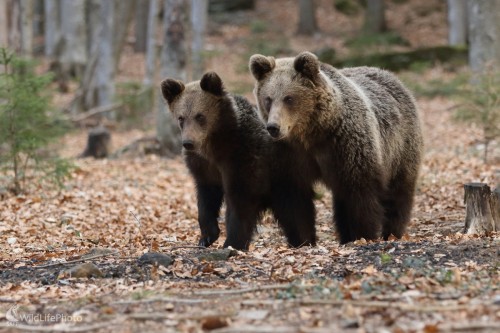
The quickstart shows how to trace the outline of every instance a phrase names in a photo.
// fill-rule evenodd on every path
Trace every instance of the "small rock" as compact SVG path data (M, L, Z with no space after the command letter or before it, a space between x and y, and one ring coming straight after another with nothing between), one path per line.
M12 245L16 243L17 242L17 238L13 237L9 237L7 240L7 243L10 245Z
M170 256L166 255L162 253L153 252L150 252L143 254L138 260L139 263L143 265L145 264L160 265L166 267L170 266L174 261L174 259Z
M418 258L414 257L406 257L405 259L404 257L403 264L404 266L410 268L420 268L424 266L425 264L426 263L422 260Z
M238 251L225 248L226 249L217 250L210 252L205 253L201 253L194 255L198 260L203 261L224 261L228 259L228 258L237 254L237 252Z
M88 278L95 277L99 278L103 277L103 273L101 271L95 264L91 263L84 263L77 266L71 268L67 270L63 273L63 276L67 276L75 278Z

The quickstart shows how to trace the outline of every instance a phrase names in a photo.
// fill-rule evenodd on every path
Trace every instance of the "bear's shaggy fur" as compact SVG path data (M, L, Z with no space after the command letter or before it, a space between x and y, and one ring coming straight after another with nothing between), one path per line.
M218 239L220 231L217 220L223 199L226 203L226 216L227 238L223 246L247 250L259 216L267 209L271 209L291 246L314 245L316 241L315 230L315 210L313 202L313 177L320 172L313 169L314 163L309 164L306 160L297 158L298 153L285 142L275 142L269 135L255 108L245 98L227 93L220 78L216 73L210 72L205 74L200 81L192 82L186 85L174 79L166 79L161 84L162 93L171 111L178 120L181 132L185 161L196 183L198 206L198 218L201 231L200 246L209 246Z
M397 237L402 237L409 222L415 188L422 157L423 143L419 118L414 99L410 93L393 74L376 68L364 67L348 68L339 70L320 62L313 53L303 52L296 57L276 59L260 55L253 55L250 59L250 70L257 81L254 90L260 111L272 136L279 140L303 147L319 166L322 180L333 192L334 217L341 244L361 238L374 239L381 235L386 239L392 234Z

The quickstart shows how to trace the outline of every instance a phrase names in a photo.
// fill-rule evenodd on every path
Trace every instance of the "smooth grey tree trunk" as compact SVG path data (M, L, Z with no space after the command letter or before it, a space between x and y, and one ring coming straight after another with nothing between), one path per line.
M8 6L8 12L7 16L9 20L8 33L8 44L10 49L19 52L21 48L20 15L20 4L21 0L12 0Z
M162 79L168 77L186 81L187 40L188 14L188 0L164 0L164 6L163 37L163 45L161 53L161 75ZM157 134L160 145L160 153L165 156L180 154L181 149L179 130L176 122L168 109L161 96L160 98L157 121Z
M373 34L380 33L386 30L385 11L384 0L367 0L367 6L365 14L364 33L367 34Z
M448 0L448 24L449 32L448 34L449 44L453 46L457 46L466 45L467 43L468 22L467 17L467 0Z
M299 18L298 29L297 34L310 35L314 34L317 30L317 26L315 12L315 7L314 0L299 0Z
M31 57L33 52L33 12L34 4L33 0L23 0L19 2L20 6L20 17L21 45L21 54L26 57Z
M203 75L204 69L204 59L203 55L204 45L204 37L206 32L206 28L208 15L208 0L191 0L191 15L192 37L191 51L192 53L192 80L198 80Z
M85 17L85 0L62 0L60 3L60 32L61 30L60 38L57 44L56 53L58 57L58 61L61 66L61 75L68 77L73 76L80 77L87 61L87 54L86 49L87 39L85 27L86 26Z
M114 8L114 1L102 1L101 6L101 29L98 44L98 50L99 54L96 65L97 101L96 106L105 106L109 105L113 102L114 92L114 71L115 67L113 53L113 41L114 35L113 30Z
M481 73L489 70L489 68L494 68L500 66L500 1L494 0L469 0L468 5L469 31L469 39L470 43L469 52L469 63L473 71Z
M8 45L8 29L7 12L8 8L7 7L7 1L3 0L1 1L0 2L0 47L7 47Z
M158 18L158 0L148 0L149 2L147 28L146 58L145 61L145 70L144 85L148 87L152 86L153 81L156 67L156 30Z
M55 54L57 40L61 37L59 36L60 32L59 27L60 25L58 0L44 0L44 13L45 17L44 21L45 37L45 55L52 58Z
M146 53L147 43L148 28L149 20L148 22L149 16L150 0L139 0L137 5L137 9L135 15L135 25L134 34L135 36L134 51L138 53Z

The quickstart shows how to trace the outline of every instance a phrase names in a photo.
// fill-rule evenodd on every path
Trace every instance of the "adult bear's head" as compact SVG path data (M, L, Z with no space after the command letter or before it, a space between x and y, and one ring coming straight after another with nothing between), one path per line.
M320 97L323 93L327 83L320 71L321 63L315 55L309 52L303 52L294 58L274 58L257 54L252 56L249 63L250 70L256 81L254 92L261 114L266 123L269 133L276 139L296 138L303 136L309 120L313 117Z

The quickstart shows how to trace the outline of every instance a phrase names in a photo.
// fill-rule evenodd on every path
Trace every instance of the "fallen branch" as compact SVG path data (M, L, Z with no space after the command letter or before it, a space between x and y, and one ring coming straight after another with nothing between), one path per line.
M77 123L99 114L109 112L119 108L123 106L123 104L121 103L116 103L108 105L97 107L91 109L75 116L70 119L72 122L76 122Z
M120 252L116 251L115 252L107 253L100 254L89 257L82 258L64 262L60 262L49 264L37 266L32 266L35 268L43 268L54 267L54 266L70 264L77 263L98 258L117 254Z
M209 332L216 333L290 333L303 332L302 328L289 326L238 326L236 327L227 327L219 329L212 330ZM331 330L328 332L332 332Z
M289 289L295 287L299 287L303 288L308 286L299 286L292 284L277 284L273 285L267 285L249 288L232 290L202 290L196 293L191 294L194 295L206 296L215 295L234 295L248 293L263 291L274 290L284 290Z
M137 146L141 143L150 142L159 144L157 137L153 136L146 136L148 137L143 137L135 140L129 144L121 148L120 148L112 154L109 156L112 158L116 158L126 152L137 149Z
M461 331L468 332L484 330L493 331L500 331L500 323L496 322L477 322L475 323L458 324L444 325L438 325L439 332L447 332L445 331L454 332Z
M154 297L154 298L138 300L124 300L112 302L110 303L114 305L144 304L157 302L172 303L195 304L204 303L208 301L209 300L203 299L185 299L169 297Z
M111 327L117 330L117 324L123 321L120 317L120 319L110 321L102 323L93 324L91 325L75 326L63 325L59 324L47 326L39 326L23 324L16 322L14 326L12 323L0 323L0 328L7 328L17 330L36 332L84 332L97 330L102 328Z
M176 246L168 249L171 251L177 250L180 249L202 249L207 250L207 248L203 246L198 246L187 245L183 246Z

